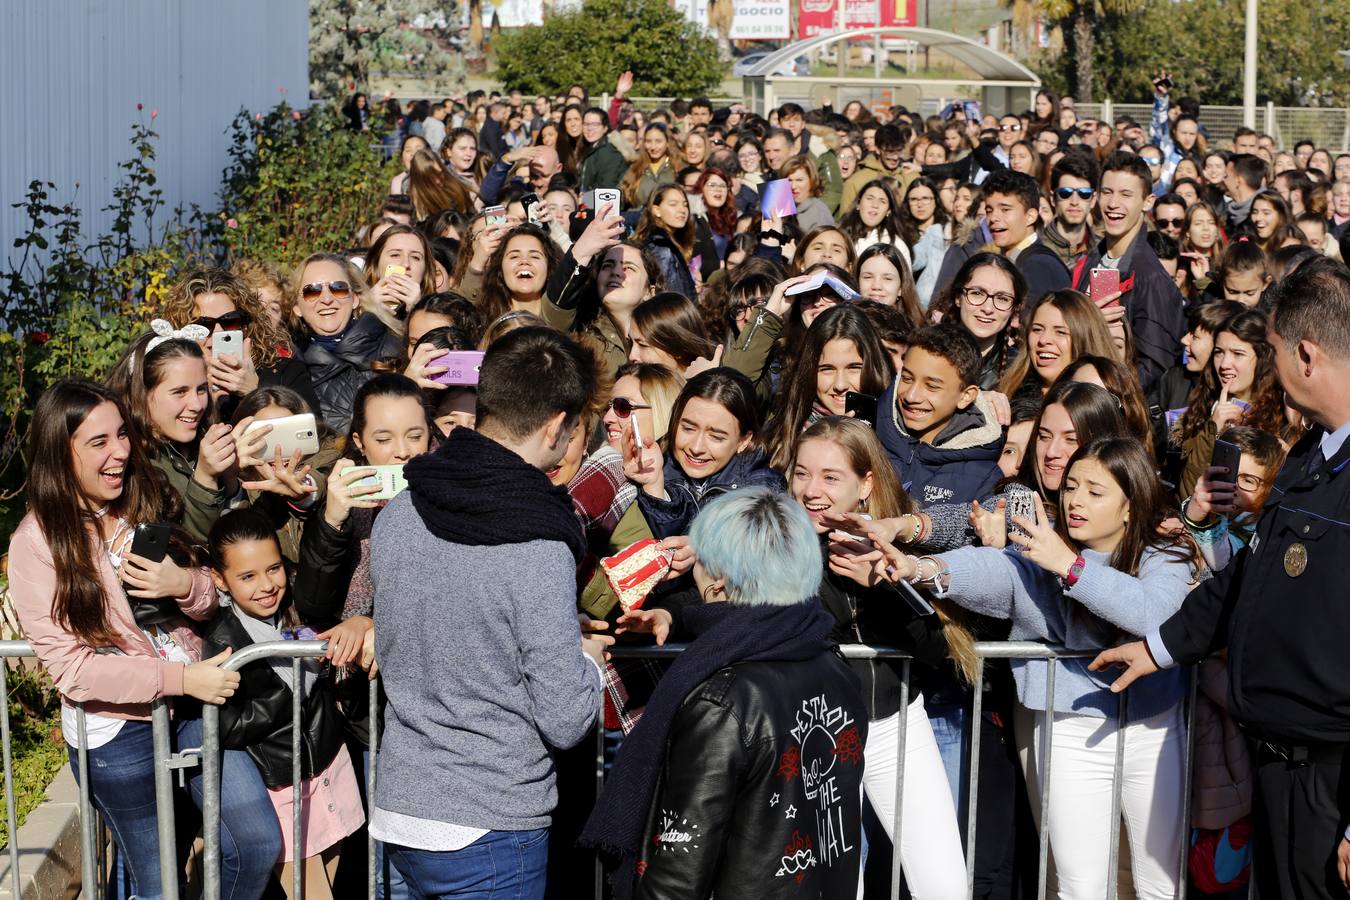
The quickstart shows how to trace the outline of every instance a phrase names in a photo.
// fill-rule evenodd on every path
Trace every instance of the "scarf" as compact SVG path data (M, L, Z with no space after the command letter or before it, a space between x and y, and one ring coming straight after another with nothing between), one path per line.
M233 602L229 594L219 593L219 605L230 610L240 623L251 640L256 644L300 638L293 633L290 639L275 625L275 617L265 620L254 618ZM295 690L293 659L286 657L270 657L265 661L293 694ZM301 659L301 670L305 697L310 697L317 682L321 659ZM314 639L312 635L304 635L304 639Z
M578 843L599 850L606 856L615 900L628 900L634 889L634 866L667 751L670 728L686 698L716 672L734 663L756 661L797 661L811 659L829 649L833 618L814 601L790 606L739 607L725 602L687 607L682 614L682 626L695 638L677 658L658 685L635 728L627 735Z
M412 503L429 531L442 540L468 546L495 546L541 540L565 542L578 565L586 553L585 539L566 488L552 485L542 471L526 463L519 455L476 431L456 427L435 452L418 456L406 464L404 470Z

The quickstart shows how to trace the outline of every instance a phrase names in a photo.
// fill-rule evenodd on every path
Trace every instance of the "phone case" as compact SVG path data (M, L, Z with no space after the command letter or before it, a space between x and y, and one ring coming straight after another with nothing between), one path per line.
M153 562L161 562L167 553L170 530L170 525L162 524L143 523L136 526L130 553L145 558Z
M232 355L238 357L242 356L243 344L243 333L238 331L216 331L211 338L211 351L213 356Z
M1024 491L1016 491L1009 493L1007 500L1007 513L1012 533L1028 536L1024 528L1010 524L1019 518L1035 521L1036 515L1033 495Z
M363 495L366 499L390 500L407 488L403 465L367 466L375 473L356 482L357 486L378 485L380 490L373 494Z
M1229 481L1236 481L1241 459L1241 449L1236 445L1228 441L1216 440L1211 460L1211 467L1224 467L1228 469Z
M612 214L618 216L621 212L621 193L616 189L606 189L596 188L594 192L594 197L595 209L597 212L607 204L612 204L613 207Z
M271 419L255 420L244 433L245 439L253 432L267 425L273 426L271 432L267 435L263 459L275 460L277 448L280 447L283 459L289 459L298 448L304 457L317 453L319 449L319 443L316 420L313 414L307 413Z
M506 210L504 206L495 206L484 209L485 220L489 226L499 225L503 225L507 224Z
M476 386L479 380L479 376L484 355L484 351L451 351L430 361L430 366L448 366L447 371L431 376L430 380L440 384L459 386Z
M407 270L405 266L397 264L390 264L386 266L382 277L387 277L392 274L407 275Z
M1094 268L1090 273L1089 296L1095 300L1120 290L1120 274L1118 270L1106 268Z

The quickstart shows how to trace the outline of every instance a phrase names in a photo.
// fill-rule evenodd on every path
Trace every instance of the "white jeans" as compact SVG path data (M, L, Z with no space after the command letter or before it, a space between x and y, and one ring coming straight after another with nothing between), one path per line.
M966 893L966 870L952 794L921 696L917 694L907 709L903 804L900 857L908 888L914 900L960 900ZM893 841L899 724L899 712L887 718L871 722L865 747L864 790L876 814Z
M1082 715L1055 713L1049 806L1049 841L1060 900L1099 900L1107 895L1111 832L1121 826L1111 821L1112 789L1117 733L1116 720ZM1185 833L1182 818L1185 743L1181 704L1171 710L1126 726L1122 778L1121 807L1128 847L1121 846L1122 858L1128 853L1135 895L1142 900L1171 900L1177 896L1180 856ZM1032 809L1038 821L1040 816L1040 779L1045 713L1019 709L1018 735Z

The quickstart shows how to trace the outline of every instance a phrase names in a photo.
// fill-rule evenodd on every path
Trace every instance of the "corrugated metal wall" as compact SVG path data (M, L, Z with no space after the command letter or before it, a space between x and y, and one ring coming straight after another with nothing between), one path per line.
M0 145L0 253L12 255L14 238L27 227L23 215L11 205L20 201L33 178L56 182L59 201L75 199L85 213L86 233L96 233L108 220L99 210L110 203L120 161L130 157L130 124L156 110L158 177L168 210L179 204L213 202L227 158L225 130L238 109L266 110L284 98L297 107L308 104L308 13L306 0L0 0Z

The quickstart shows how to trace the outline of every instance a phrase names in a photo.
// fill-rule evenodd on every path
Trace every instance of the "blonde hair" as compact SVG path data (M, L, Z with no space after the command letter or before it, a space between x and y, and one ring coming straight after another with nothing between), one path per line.
M786 471L790 479L797 455L804 444L813 440L830 441L842 449L855 475L860 478L872 474L872 492L863 504L864 510L875 518L893 518L916 512L913 502L901 485L878 437L871 427L855 419L839 417L827 417L817 421L805 430L797 440ZM960 673L968 683L974 683L979 666L974 637L962 621L963 615L956 606L941 598L928 597L941 621L951 657Z
M621 366L615 373L614 382L626 376L634 377L638 382L642 397L651 408L654 431L658 437L658 443L663 450L667 449L666 441L676 400L684 387L687 379L680 373L662 364L629 362Z
M299 311L300 294L304 282L303 273L308 266L315 263L326 262L341 266L357 302L353 304L352 317L354 321L365 313L374 316L393 334L403 336L405 329L404 323L397 319L391 311L371 295L362 271L345 256L332 253L314 253L307 257L296 269L288 316L292 329L305 327Z

